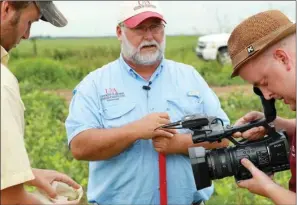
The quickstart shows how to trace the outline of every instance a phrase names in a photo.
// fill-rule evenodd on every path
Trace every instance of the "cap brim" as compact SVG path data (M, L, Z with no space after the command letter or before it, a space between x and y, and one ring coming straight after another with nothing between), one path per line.
M145 12L144 12L136 15L130 18L125 21L124 22L125 26L127 26L129 28L134 28L140 24L140 23L149 18L156 18L160 19L166 23L166 22L163 17L163 16L158 13L149 11Z
M57 27L63 27L67 25L67 20L63 15L57 8L52 1L36 1L36 3L40 10L41 14L41 20L48 22Z
M296 33L296 22L289 27L289 28L285 30L274 38L272 40L259 50L249 57L242 61L234 67L233 72L231 76L231 78L238 76L240 68L241 67L250 60L254 58L260 54L262 52L268 47L272 45L272 44L277 42L289 35L294 33L295 31Z

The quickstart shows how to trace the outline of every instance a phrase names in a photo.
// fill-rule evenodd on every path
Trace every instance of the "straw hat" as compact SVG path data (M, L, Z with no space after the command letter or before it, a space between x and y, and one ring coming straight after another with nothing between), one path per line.
M245 20L236 27L232 32L230 37L228 41L228 51L232 61L233 69L234 69L231 77L237 76L240 68L245 63L249 60L255 57L264 50L275 43L281 40L287 36L296 32L296 24L291 22L283 13L277 10L270 10L268 11L262 12L252 16Z

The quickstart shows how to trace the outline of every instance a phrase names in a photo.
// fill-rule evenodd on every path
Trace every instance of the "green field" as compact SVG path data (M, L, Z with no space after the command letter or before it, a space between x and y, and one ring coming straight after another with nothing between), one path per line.
M25 138L27 150L33 167L52 169L67 173L83 186L86 192L88 172L88 163L75 160L69 152L67 145L67 139L64 124L68 111L68 102L62 97L56 95L55 90L66 89L70 92L79 81L91 71L101 67L105 64L118 58L120 50L119 44L116 38L95 38L93 39L51 39L35 40L35 50L33 41L30 40L22 42L18 48L12 51L9 65L19 80L22 97L26 106L26 130ZM179 36L177 37L167 37L167 42L166 57L173 60L189 64L195 67L211 86L241 85L245 83L238 78L232 80L229 78L232 68L230 65L222 66L216 62L206 62L197 58L193 50L197 42L197 37L189 36ZM206 203L207 205L224 204L272 204L270 201L262 197L251 194L245 190L241 189L237 189L233 178L226 178L221 180L215 181L215 192L210 200ZM232 123L237 119L247 112L253 110L261 110L261 105L258 97L240 92L231 92L220 99L223 107L230 118ZM291 112L288 107L278 101L277 106L279 116L294 118L296 114ZM289 171L275 174L276 181L286 187L290 176ZM87 204L85 196L82 203Z
M68 39L46 40L35 40L35 50L33 41L25 41L21 43L17 49L13 50L11 57L11 67L17 68L19 61L26 59L29 61L38 61L40 58L42 62L46 58L59 63L60 67L64 67L70 76L74 81L65 87L72 88L73 86L73 82L79 82L87 73L104 65L111 61L115 60L119 57L120 47L118 40L115 38L103 38L95 39ZM185 36L173 37L167 37L165 57L191 65L197 69L210 85L215 85L219 86L224 85L243 84L243 81L238 78L231 80L229 77L232 70L231 66L222 66L215 61L206 62L197 58L194 49L197 43L197 37L193 36ZM26 66L19 68L24 72L29 68ZM50 66L50 62L46 65Z

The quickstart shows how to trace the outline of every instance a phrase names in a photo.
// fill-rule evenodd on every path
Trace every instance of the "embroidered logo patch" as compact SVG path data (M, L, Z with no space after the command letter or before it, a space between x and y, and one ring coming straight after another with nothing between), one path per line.
M103 102L103 100L110 101L118 100L123 97L125 97L125 93L123 92L118 92L116 88L107 88L109 89L105 89L105 94L100 96L100 98Z
M254 49L252 45L251 44L248 48L247 46L247 51L249 55L253 53L254 51Z

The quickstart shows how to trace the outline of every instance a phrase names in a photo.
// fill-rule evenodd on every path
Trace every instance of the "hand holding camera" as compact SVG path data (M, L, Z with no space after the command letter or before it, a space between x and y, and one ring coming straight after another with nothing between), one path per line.
M233 137L238 138L242 138L250 140L250 141L257 140L263 137L266 133L266 129L262 126L258 127L254 127L242 133L241 132L237 132L233 134ZM257 120L261 119L265 117L263 113L255 111L251 111L253 112L250 112L235 122L234 126L240 126L251 122Z
M248 189L251 193L253 193L266 197L268 197L271 189L279 185L275 184L272 180L272 177L270 177L256 167L255 166L252 162L247 159L242 159L241 161L242 165L248 169L251 174L252 174L253 178L237 182L239 187Z

